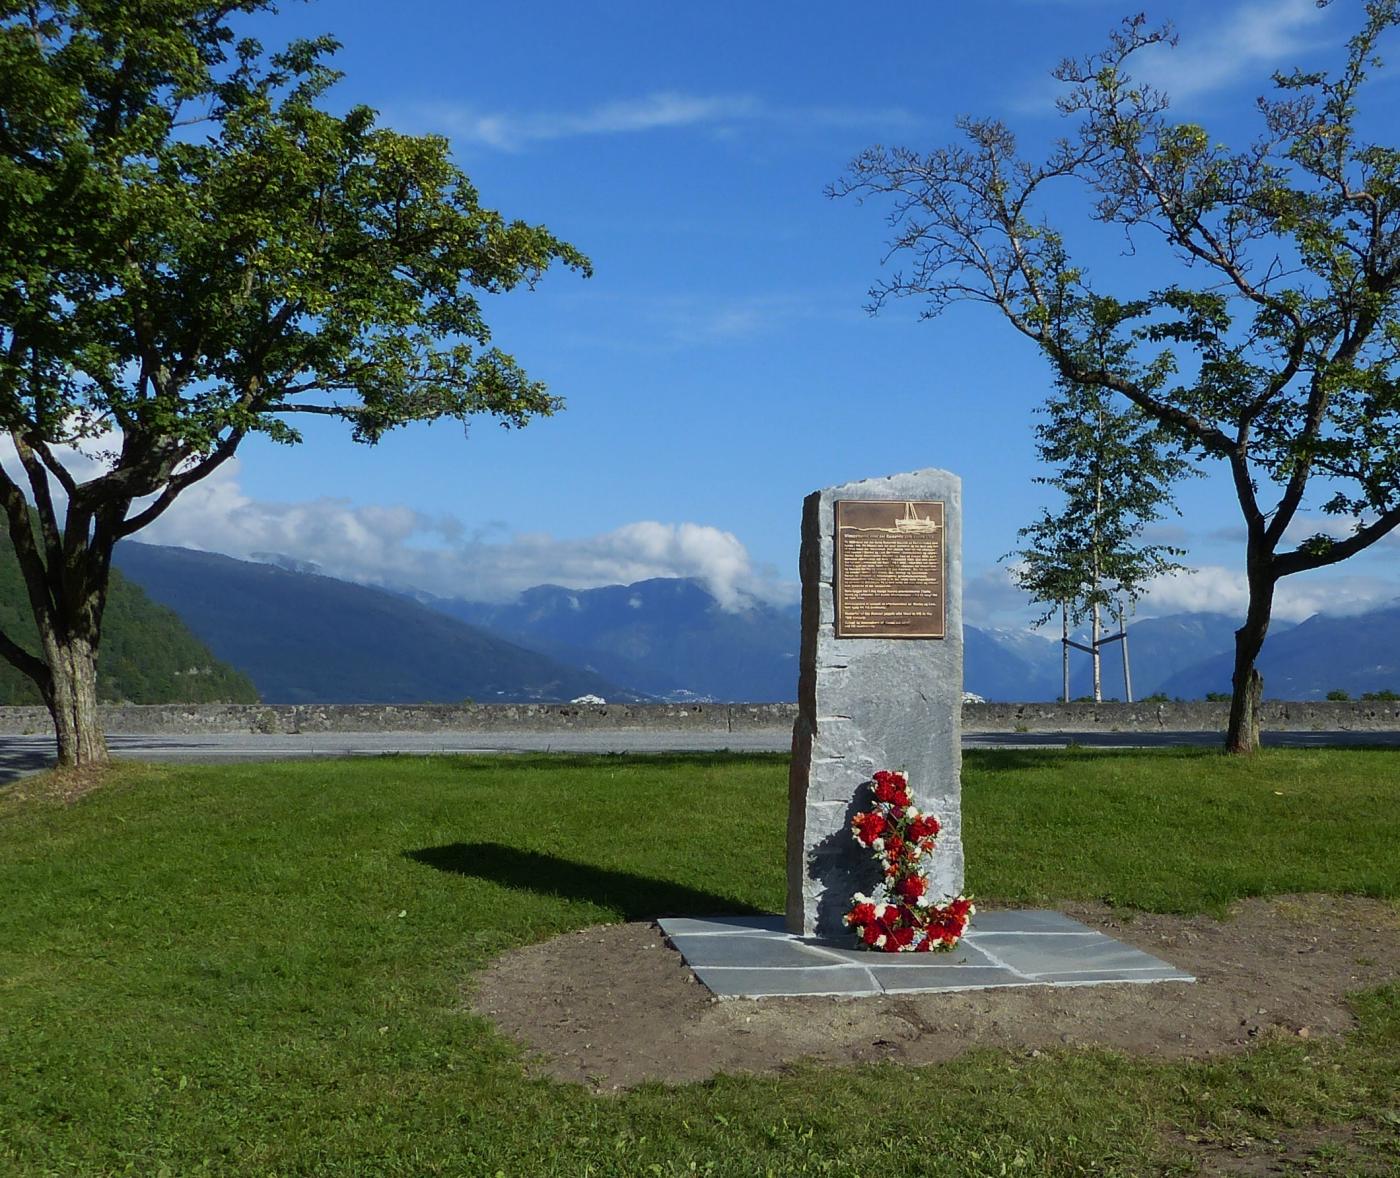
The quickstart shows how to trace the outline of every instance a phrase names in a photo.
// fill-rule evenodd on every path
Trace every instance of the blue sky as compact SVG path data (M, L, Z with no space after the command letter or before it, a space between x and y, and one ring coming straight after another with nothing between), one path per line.
M356 447L331 423L316 423L296 452L258 442L142 538L233 552L285 552L359 580L413 582L436 593L502 597L541 580L584 586L654 575L701 575L723 593L792 597L801 497L824 485L934 465L964 478L968 619L1012 625L1024 612L997 562L1038 508L1031 412L1048 391L1046 364L989 310L966 306L925 324L909 302L866 316L863 293L881 271L881 210L822 195L855 153L874 142L929 148L951 140L958 114L1002 116L1033 146L1060 131L1048 72L1062 56L1098 49L1126 10L1120 3L1027 1L975 6L790 3L453 5L423 2L378 3L320 0L253 23L266 44L327 31L343 41L335 103L369 103L396 129L445 134L488 206L548 226L593 257L595 278L551 272L536 289L487 304L498 342L568 402L563 414L512 433L484 422L403 430L375 448ZM1182 113L1237 143L1251 132L1250 103L1275 68L1335 60L1360 4L1219 2L1164 5L1148 16L1175 21L1182 43L1153 66ZM1186 543L1200 575L1160 587L1145 611L1243 607L1242 549L1229 487L1215 477L1184 487L1174 540ZM1284 617L1400 595L1400 546L1393 543L1284 594ZM1090 241L1096 271L1147 288L1164 278L1151 259ZM1375 86L1368 117L1394 125L1400 88Z

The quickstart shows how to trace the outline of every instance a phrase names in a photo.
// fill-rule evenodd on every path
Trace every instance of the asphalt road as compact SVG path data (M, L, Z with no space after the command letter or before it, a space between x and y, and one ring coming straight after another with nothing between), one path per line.
M499 733L467 732L391 732L266 735L249 733L166 736L148 735L111 735L108 743L115 757L156 762L210 763L395 754L483 754L507 752L636 753L703 751L788 751L791 734L779 729L727 733L678 730L615 729L611 730ZM1219 745L1223 738L1219 731L1129 733L1092 731L1075 733L965 733L964 749L1062 747L1069 744L1108 749ZM1400 731L1294 731L1264 733L1264 744L1275 747L1376 746L1400 749ZM52 736L0 736L0 784L51 765L55 754Z

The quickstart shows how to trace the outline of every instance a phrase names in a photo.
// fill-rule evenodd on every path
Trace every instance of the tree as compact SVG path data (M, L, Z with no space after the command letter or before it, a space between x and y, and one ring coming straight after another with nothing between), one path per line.
M61 765L104 762L107 748L96 717L95 675L113 546L160 516L183 490L212 473L253 433L295 444L294 413L337 418L364 444L405 423L487 414L512 427L554 410L558 402L490 342L478 295L530 284L555 261L587 273L587 258L546 231L486 210L442 138L405 136L376 126L373 111L357 106L340 118L319 105L337 75L327 65L334 41L300 41L271 56L253 39L235 39L230 20L272 7L271 0L0 0L0 369L0 424L16 450L15 476L0 468L0 500L40 637L37 652L0 633L0 654L34 681L53 715ZM62 462L62 446L106 438L106 470L82 482Z
M1007 555L1018 559L1011 569L1014 582L1046 610L1035 624L1042 625L1058 606L1063 612L1065 655L1068 659L1069 627L1089 619L1094 701L1102 699L1101 646L1114 638L1101 639L1100 611L1114 602L1135 602L1149 579L1183 567L1173 559L1185 553L1171 546L1139 543L1144 527L1171 510L1171 485L1194 470L1162 426L1133 404L1117 410L1101 387L1075 385L1062 378L1045 407L1046 419L1035 428L1039 459L1058 468L1055 475L1038 477L1035 482L1055 488L1063 496L1057 510L1043 508L1037 520L1017 532L1028 545ZM1068 695L1068 664L1066 660L1066 699ZM1127 642L1123 632L1115 640Z
M1243 753L1256 748L1262 683L1255 664L1268 630L1276 585L1282 578L1337 563L1376 543L1400 523L1400 398L1396 377L1400 340L1400 151L1365 140L1358 126L1358 105L1380 36L1400 22L1396 0L1371 0L1340 71L1275 74L1276 94L1257 103L1263 129L1250 147L1230 151L1199 125L1171 120L1166 96L1128 73L1134 53L1172 40L1169 29L1151 31L1140 17L1127 20L1103 52L1061 64L1054 75L1069 87L1057 106L1079 124L1038 163L1020 155L1012 132L997 120L961 119L966 142L925 153L876 147L861 154L831 192L891 199L892 256L909 257L913 266L872 288L873 307L899 295L920 297L930 318L958 299L989 304L1043 351L1063 379L1123 397L1161 424L1192 454L1219 460L1228 470L1246 530L1247 615L1237 634L1227 749ZM1082 184L1092 220L1113 225L1180 264L1180 281L1121 297L1100 292L1074 259L1066 237L1041 210L1047 189L1062 181ZM1342 526L1285 545L1311 485Z

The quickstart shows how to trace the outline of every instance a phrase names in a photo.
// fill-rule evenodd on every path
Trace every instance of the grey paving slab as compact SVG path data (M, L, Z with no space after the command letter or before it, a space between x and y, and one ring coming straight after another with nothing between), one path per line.
M1196 979L1161 960L1058 913L1042 910L1004 910L979 913L959 948L949 953L883 954L825 940L804 939L784 932L781 917L664 918L658 923L702 983L720 998L836 995L850 997L883 994L927 993L1013 986L1071 986L1122 983L1192 982Z
M694 971L697 979L719 997L764 997L831 996L850 997L877 996L883 991L868 971L850 966L831 966L804 970L762 969L717 969L713 967L697 967Z
M869 967L874 963L893 969L930 969L934 970L976 968L1004 968L1002 963L993 959L966 936L955 950L945 952L877 954L867 949L839 946L826 942L820 943L826 952L852 964Z
M1196 979L1171 967L1162 967L1157 969L1082 971L1040 974L1038 980L1046 984L1058 986L1071 986L1107 983L1141 983L1171 981L1189 982Z
M842 961L790 937L699 935L668 934L672 944L692 967L723 966L800 969L842 965Z
M675 917L665 919L665 927L668 935L760 935L767 934L787 937L784 917L777 915L741 916L707 919Z
M1084 935L1096 933L1092 929L1061 913L1051 910L1003 909L987 911L979 910L973 926L968 929L967 938L973 938L990 933L1014 932L1019 933L1056 932Z
M869 971L880 985L882 992L889 994L902 994L964 990L1027 985L1027 980L1011 970L970 966L953 972L916 965L910 968L897 967L882 963L871 967Z
M980 935L973 943L981 950L1018 972L1030 977L1051 973L1115 970L1122 971L1162 968L1164 963L1146 953L1101 934L1086 936L1071 934L1025 934L1001 933Z

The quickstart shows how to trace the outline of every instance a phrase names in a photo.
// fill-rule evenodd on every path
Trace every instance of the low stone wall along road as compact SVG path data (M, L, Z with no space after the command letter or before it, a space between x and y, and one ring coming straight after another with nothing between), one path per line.
M711 734L790 733L798 711L794 703L588 704L531 703L527 704L405 705L104 705L99 709L104 729L109 734L152 735L258 734L289 735L382 733L433 734L454 739L461 734L565 734L636 730L661 734L690 733L707 740ZM1132 704L1108 703L979 703L962 705L961 725L964 733L1191 733L1225 731L1230 705L1222 702L1153 702ZM1400 731L1400 701L1298 702L1265 701L1262 726L1274 731ZM0 735L36 735L52 730L46 710L36 707L0 707Z

